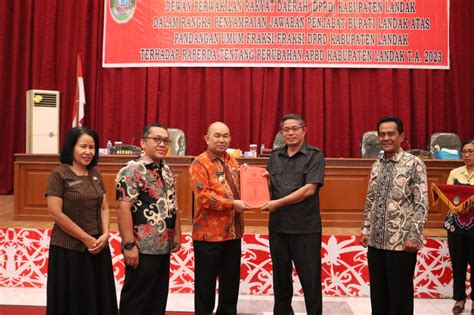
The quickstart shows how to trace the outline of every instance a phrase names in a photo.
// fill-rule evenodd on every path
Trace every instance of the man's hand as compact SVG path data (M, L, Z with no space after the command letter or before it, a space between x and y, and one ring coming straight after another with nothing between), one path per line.
M177 232L175 229L173 237L173 243L172 252L178 252L181 247L181 232Z
M240 200L233 200L233 206L235 211L239 213L243 212L245 210L249 210L250 208L244 201Z
M132 249L128 250L125 249L124 248L123 253L125 264L135 269L138 266L139 262L139 254L138 247L135 245Z
M279 202L276 200L271 200L261 208L261 210L266 211L273 212L280 207Z
M422 246L419 246L419 243L409 239L408 238L405 242L404 246L404 250L407 252L415 252Z
M368 245L369 239L369 235L365 234L361 234L360 239L360 243L363 247L367 247Z

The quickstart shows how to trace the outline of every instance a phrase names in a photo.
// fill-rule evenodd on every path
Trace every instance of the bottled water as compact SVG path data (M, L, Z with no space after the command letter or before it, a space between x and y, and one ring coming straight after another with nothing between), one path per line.
M106 144L107 154L111 154L112 144L111 140L109 139Z

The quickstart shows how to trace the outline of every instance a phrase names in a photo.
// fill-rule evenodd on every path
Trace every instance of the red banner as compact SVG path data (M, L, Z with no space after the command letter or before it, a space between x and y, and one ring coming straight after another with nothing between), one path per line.
M474 186L466 185L453 185L436 183L432 183L431 190L433 194L433 205L437 205L440 199L449 207L449 209L457 213L464 213L470 210L470 208L474 206Z
M188 66L305 67L401 68L449 69L449 0L386 0L380 1L358 0L105 0L104 25L103 67Z

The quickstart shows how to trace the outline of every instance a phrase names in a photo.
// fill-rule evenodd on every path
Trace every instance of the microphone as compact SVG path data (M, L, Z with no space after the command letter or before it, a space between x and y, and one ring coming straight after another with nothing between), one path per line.
M132 139L130 143L132 145L133 145L136 138L137 134L138 133L134 132Z

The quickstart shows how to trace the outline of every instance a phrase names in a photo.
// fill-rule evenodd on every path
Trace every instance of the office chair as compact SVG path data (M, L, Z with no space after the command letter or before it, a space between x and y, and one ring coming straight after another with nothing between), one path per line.
M272 149L276 149L284 146L286 143L281 132L282 131L278 131L276 135L275 136L272 147Z
M168 128L168 131L171 142L169 155L174 156L184 156L186 153L186 139L185 134L181 129L173 128Z
M430 138L428 149L434 157L436 149L440 150L444 148L446 149L455 150L459 152L461 148L461 141L459 137L456 133L451 133L442 132L438 133L433 133Z
M382 151L382 147L379 141L377 131L367 131L362 135L362 139L360 144L361 152L361 157L364 158L376 158L380 155L380 151Z

